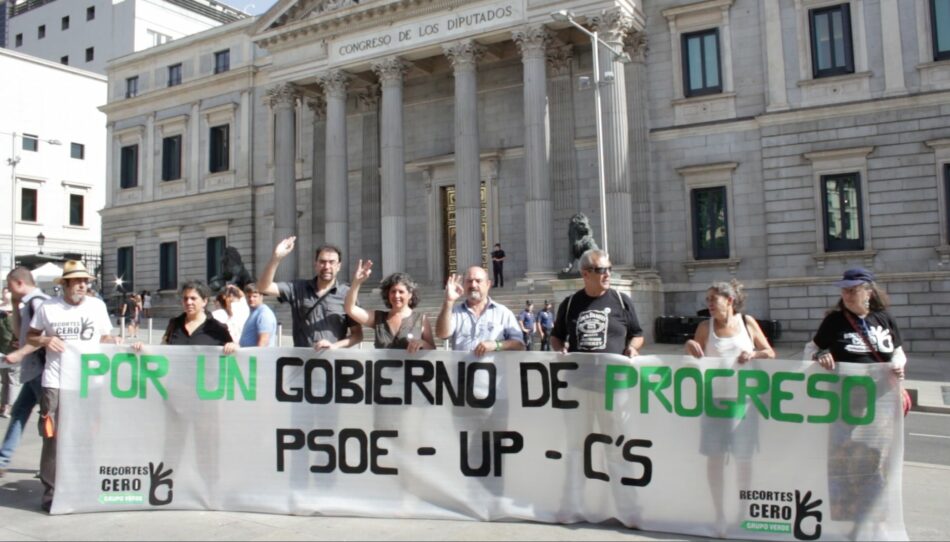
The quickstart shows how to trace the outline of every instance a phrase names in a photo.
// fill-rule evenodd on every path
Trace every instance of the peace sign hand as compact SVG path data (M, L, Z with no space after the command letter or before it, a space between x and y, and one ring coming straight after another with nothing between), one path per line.
M464 289L462 286L462 276L458 274L451 274L447 281L445 291L445 298L446 302L453 303L464 293Z
M360 259L354 272L352 280L353 285L359 285L366 281L370 277L372 270L373 262L369 260L364 261Z

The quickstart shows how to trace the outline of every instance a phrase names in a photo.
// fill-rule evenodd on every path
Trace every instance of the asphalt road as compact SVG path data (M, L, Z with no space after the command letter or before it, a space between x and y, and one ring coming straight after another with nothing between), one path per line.
M905 420L904 432L905 440L904 459L907 461L950 466L950 415L918 412L912 412Z

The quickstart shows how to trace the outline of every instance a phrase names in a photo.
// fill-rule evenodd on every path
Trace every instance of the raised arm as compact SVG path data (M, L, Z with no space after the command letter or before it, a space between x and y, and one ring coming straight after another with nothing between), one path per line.
M278 288L274 281L274 277L281 261L294 250L296 236L291 236L280 241L275 248L271 258L258 278L257 285L258 289L262 294L267 295L275 296L279 294Z
M445 295L437 320L435 333L438 338L442 339L446 339L453 333L452 324L452 310L457 299L461 296L464 291L462 284L462 276L457 274L453 274L448 277L445 289Z
M345 297L344 304L344 309L347 315L354 321L362 326L375 326L375 312L369 312L357 305L359 291L361 286L371 275L373 264L371 260L359 260L353 275L351 286Z

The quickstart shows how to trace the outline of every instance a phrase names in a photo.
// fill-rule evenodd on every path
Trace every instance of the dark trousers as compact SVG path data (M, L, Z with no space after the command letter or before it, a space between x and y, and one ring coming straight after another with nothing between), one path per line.
M44 493L42 497L42 506L44 510L49 511L53 500L56 472L56 459L57 437L56 437L58 417L59 389L43 387L40 399L40 409L39 432L43 438L40 462L40 477L44 487ZM45 417L51 417L54 433L52 437L47 438L44 433Z
M549 351L551 350L550 346L550 342L551 332L554 328L542 328L542 335L540 349L542 351Z
M504 287L503 263L499 262L493 262L493 285L496 287Z

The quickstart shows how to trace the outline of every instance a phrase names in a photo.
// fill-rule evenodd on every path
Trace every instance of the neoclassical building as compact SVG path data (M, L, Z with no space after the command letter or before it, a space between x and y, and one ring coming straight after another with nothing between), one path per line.
M279 270L286 277L311 274L312 248L327 241L344 247L347 261L371 258L384 274L403 269L424 282L441 283L449 272L487 259L495 241L507 251L507 275L536 283L552 279L568 262L567 221L578 211L589 216L598 240L604 207L612 262L622 276L660 290L656 314L692 314L701 307L706 285L735 276L749 288L749 313L782 322L787 340L806 340L838 293L828 283L846 267L869 266L893 295L894 311L914 351L940 351L950 343L945 330L950 311L950 10L947 0L645 0L642 4L624 0L280 0L265 14L117 59L109 65L107 206L102 215L106 276L121 276L138 288L172 292L185 278L206 278L218 272L224 245L236 247L253 273L266 263L276 239L297 234L300 248ZM552 13L569 10L575 22L602 38L597 79L589 34ZM602 122L595 122L598 88Z

